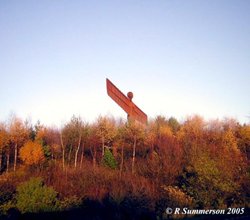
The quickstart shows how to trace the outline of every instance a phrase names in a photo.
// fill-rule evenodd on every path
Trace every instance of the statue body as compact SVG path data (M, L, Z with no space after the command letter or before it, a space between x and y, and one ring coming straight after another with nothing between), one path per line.
M106 79L107 92L110 97L128 114L128 120L133 119L131 120L136 120L144 124L148 123L147 122L147 115L138 107L132 102L133 94L132 92L128 92L126 97L109 79Z

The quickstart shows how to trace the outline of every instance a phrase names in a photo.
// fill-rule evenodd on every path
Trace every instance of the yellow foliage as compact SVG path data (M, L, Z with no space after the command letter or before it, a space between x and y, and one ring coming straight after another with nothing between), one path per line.
M191 206L193 203L193 198L189 196L179 188L178 187L168 186L163 186L163 188L167 194L170 200L175 202L181 206Z
M226 149L231 150L232 150L236 153L239 153L239 150L237 146L237 141L235 135L234 135L232 130L227 130L227 132L226 130L222 136L222 143Z
M44 161L45 157L44 158L44 153L42 147L42 145L36 142L28 141L20 150L20 155L21 159L25 162L25 164L29 165L33 165L38 164Z
M161 126L159 129L159 133L161 136L172 137L172 132L170 127L168 126Z

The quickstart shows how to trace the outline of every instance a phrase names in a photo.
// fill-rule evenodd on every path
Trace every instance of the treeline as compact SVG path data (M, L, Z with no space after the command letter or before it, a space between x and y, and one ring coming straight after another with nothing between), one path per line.
M100 203L104 207L112 207L112 212L118 219L131 218L138 219L145 215L151 218L158 218L162 219L177 216L167 215L165 211L167 207L213 208L242 207L247 209L250 205L250 166L250 125L242 125L232 119L205 121L201 116L191 116L181 123L174 118L167 118L159 116L145 125L132 121L126 122L107 117L99 117L94 123L86 123L79 117L73 116L70 121L60 128L48 127L38 123L33 125L16 117L11 118L8 123L0 123L0 213L7 216L8 210L15 209L22 213L29 213L72 210L77 208L86 211L83 207L89 207L90 201ZM31 199L33 192L35 199Z

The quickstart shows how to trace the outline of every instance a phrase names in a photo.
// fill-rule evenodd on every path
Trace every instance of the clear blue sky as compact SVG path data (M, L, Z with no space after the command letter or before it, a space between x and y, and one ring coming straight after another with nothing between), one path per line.
M207 1L195 0L161 0L157 1L147 0L102 1L50 0L37 1L17 0L0 0L0 121L6 120L12 111L22 118L30 117L34 123L39 119L44 124L60 124L70 119L73 114L80 115L87 121L95 120L99 115L111 114L116 117L126 118L126 114L106 95L105 78L107 77L126 93L130 90L134 92L134 101L151 119L160 114L168 117L173 116L180 120L184 119L188 115L198 114L208 119L213 119L227 117L234 117L243 123L249 122L250 110L250 0L213 0Z

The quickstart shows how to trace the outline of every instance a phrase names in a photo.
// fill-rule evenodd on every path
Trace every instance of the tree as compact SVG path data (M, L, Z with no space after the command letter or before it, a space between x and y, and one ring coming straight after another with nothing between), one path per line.
M154 179L157 184L161 183L168 184L172 184L180 173L182 169L183 159L183 153L181 148L173 132L166 119L160 116L159 115L156 119L147 126L146 143L151 146L151 154L147 158L146 163L146 167L144 173L144 175L148 176Z
M9 134L10 132L10 138L13 145L14 143L14 172L16 169L18 153L18 150L25 142L29 137L29 131L27 127L25 125L22 120L16 117L13 117L10 123Z
M118 124L116 136L116 141L117 147L118 145L121 151L120 160L120 165L119 176L121 179L124 163L124 147L126 138L125 133L126 135L126 129L125 124L120 121L120 123Z
M36 128L36 133L35 140L42 144L44 148L44 150L48 152L48 157L46 158L50 158L56 161L56 158L61 156L61 150L60 133L57 128L49 127L45 127L39 124L35 126Z
M234 132L230 129L228 130L227 130L222 133L221 142L222 146L227 149L237 152L239 151L237 144L237 140L235 134L234 136Z
M64 171L65 168L65 146L63 141L62 132L60 132L60 139L62 151L62 167Z
M95 125L91 125L89 129L89 136L88 140L89 144L89 148L92 158L92 162L94 170L95 170L97 158L97 148L99 145L98 137L97 134L96 127Z
M149 146L150 150L151 155L155 150L155 148L157 144L157 137L158 137L156 125L155 121L150 121L147 126L146 128L146 132L145 141L146 145Z
M3 123L0 123L0 173L2 169L2 168L3 151L4 151L7 146L8 142L8 133L6 127Z
M64 138L63 142L67 148L69 148L68 156L68 160L70 163L72 149L75 153L74 162L74 166L76 169L77 163L78 155L82 141L84 126L82 119L79 117L77 117L73 116L70 121L70 122L66 124L62 131L62 137Z
M96 129L97 131L97 135L99 138L102 144L102 156L104 156L104 151L105 145L109 145L110 141L111 143L115 136L115 122L109 118L107 117L99 117L97 121Z
M133 175L135 172L135 164L136 152L136 148L139 142L142 142L144 139L144 126L138 122L137 122L133 120L129 120L127 124L125 126L124 131L125 141L128 141L128 143L131 143L133 148L132 155L132 168L131 170Z
M242 125L244 126L240 127L237 133L237 140L239 149L245 154L248 160L250 160L250 125Z
M81 143L82 141L81 147L82 145L81 150L80 165L80 169L82 166L82 165L84 157L85 146L88 142L89 140L90 128L88 124L84 124L82 130L82 139Z
M35 136L34 140L38 141L39 142L43 145L46 145L47 144L45 139L46 137L47 132L47 128L44 126L40 124L40 122L36 124L35 127Z
M37 165L42 163L45 159L45 158L42 146L40 143L31 141L28 141L22 148L21 146L20 153L20 157L25 164L28 165Z
M177 133L177 137L179 142L182 146L184 153L185 158L187 163L188 163L193 159L195 160L199 154L200 150L201 152L205 146L205 142L204 133L205 135L204 129L206 125L205 122L202 117L195 115L195 116L187 118L187 119L181 127L179 131Z
M176 134L179 129L180 129L180 125L176 118L172 117L171 116L168 120L168 124L170 127L173 133Z

